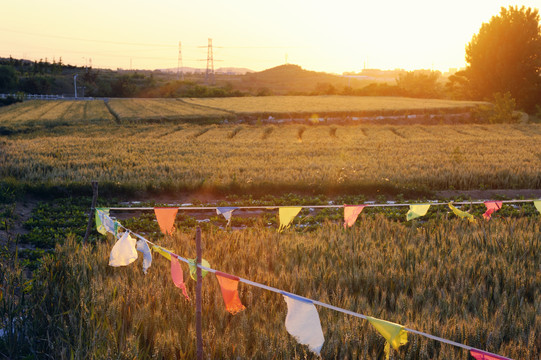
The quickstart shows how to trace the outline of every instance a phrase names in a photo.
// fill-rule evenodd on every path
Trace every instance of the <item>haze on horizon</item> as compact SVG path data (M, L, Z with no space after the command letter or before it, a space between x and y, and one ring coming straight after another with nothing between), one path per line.
M95 68L154 69L177 68L178 42L182 42L183 66L205 68L206 64L208 37L213 39L215 68L228 67L248 68L257 71L288 63L297 64L309 70L337 73L360 71L364 68L395 69L431 69L444 71L465 66L465 46L479 30L482 23L499 14L500 8L513 5L540 8L540 0L524 0L519 3L499 0L490 0L445 2L433 0L381 0L368 3L340 0L332 2L285 0L262 2L243 0L206 0L195 2L173 0L133 1L27 0L5 2L0 13L0 56L33 60L62 58L62 63L83 66L91 65Z

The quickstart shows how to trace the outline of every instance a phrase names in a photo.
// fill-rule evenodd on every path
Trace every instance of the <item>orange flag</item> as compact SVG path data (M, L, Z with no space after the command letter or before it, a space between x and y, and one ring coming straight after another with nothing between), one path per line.
M362 211L364 209L365 205L344 205L344 228L353 226L358 216Z
M493 213L502 208L503 202L501 201L486 201L484 203L487 209L483 216L486 220L490 220Z
M235 276L220 272L216 270L216 276L220 285L222 294L227 311L234 315L245 309L245 306L241 302L237 291L238 286L239 278Z
M175 285L176 286L182 290L183 294L189 302L190 299L187 293L187 291L183 278L183 272L179 262L175 255L171 255L171 274L173 281Z
M161 232L165 234L171 235L173 232L176 216L178 212L178 208L154 208L155 213Z

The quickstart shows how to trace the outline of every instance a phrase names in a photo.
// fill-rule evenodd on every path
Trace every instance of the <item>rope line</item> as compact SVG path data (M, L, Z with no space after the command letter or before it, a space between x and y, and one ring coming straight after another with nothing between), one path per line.
M526 203L538 200L497 200L475 201L445 202L440 202L432 200L420 203L409 203L387 204L379 203L381 204L373 204L369 203L349 205L347 206L352 206L361 205L367 207L404 207L412 205L418 205L427 204L433 206L438 206L447 205L450 203L454 205L464 205L483 204L489 201L496 201L504 203ZM316 209L321 208L343 208L345 205L302 205L266 206L260 205L262 206L232 206L239 210L260 209L269 210L273 210L285 207L296 207ZM114 211L139 211L154 210L156 207L110 207L106 209ZM205 207L180 206L176 207L168 207L171 209L177 208L180 210L215 210L223 207L217 206L211 206Z
M314 304L349 315L367 320L367 315L362 314L338 307L316 300L292 293L273 287L252 281L238 276L225 273L226 274L238 278L238 281L250 285L276 293L283 295L291 294L295 297L301 298ZM505 357L453 341L405 327L403 328L408 332L423 336L431 339L471 351L472 350L481 352L488 355L492 355L507 360L512 360L512 359ZM194 264L185 258L154 243L140 235L128 229L119 223L118 223L120 227L124 229L138 238L152 245L157 247L189 265L193 266ZM195 265L203 270L216 274L224 272L204 266L200 264L195 264Z

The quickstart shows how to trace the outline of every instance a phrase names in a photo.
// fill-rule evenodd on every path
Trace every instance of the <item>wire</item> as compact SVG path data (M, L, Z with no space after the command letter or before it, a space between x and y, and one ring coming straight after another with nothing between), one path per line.
M366 315L358 313L315 300L308 298L276 288L246 279L233 275L225 273L227 275L236 277L241 282L260 288L283 295L292 295L320 306L366 320L368 318ZM416 330L404 327L405 331L413 333L441 342L468 350L479 351L488 355L498 356L498 358L509 360L511 359L466 345L442 338ZM185 258L178 255L148 240L140 235L135 233L118 223L123 228L140 239L145 241L150 244L158 247L172 256L192 266L195 265ZM204 266L199 263L194 264L201 269L215 274L218 272L223 273L223 272Z
M368 203L362 204L358 204L359 206L372 207L401 207L425 204L435 206L447 205L450 203L456 205L483 204L486 202L484 201L472 201L450 202L439 202L432 200L422 203L415 203L407 204L409 203L389 204L372 204ZM271 210L278 209L282 207L297 207L314 209L321 208L342 208L346 205L289 205L287 206L239 206L234 210L253 209L264 209ZM118 211L137 211L154 210L154 207L110 207L109 210ZM222 207L211 206L207 207L195 207L182 206L178 207L169 207L172 209L177 208L180 210L215 210ZM537 200L502 200L501 203L524 203L536 201ZM486 201L492 201L491 199Z

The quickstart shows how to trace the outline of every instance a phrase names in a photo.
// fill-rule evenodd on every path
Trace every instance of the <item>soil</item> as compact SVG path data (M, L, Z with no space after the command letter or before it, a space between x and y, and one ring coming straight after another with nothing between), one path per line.
M23 235L28 233L28 230L24 228L23 224L30 219L32 212L39 202L39 200L31 197L25 197L24 199L20 200L15 203L14 216L7 229L0 229L0 246L9 245L10 249L15 247L17 238L17 236ZM19 249L33 249L34 245L19 243L17 245Z

